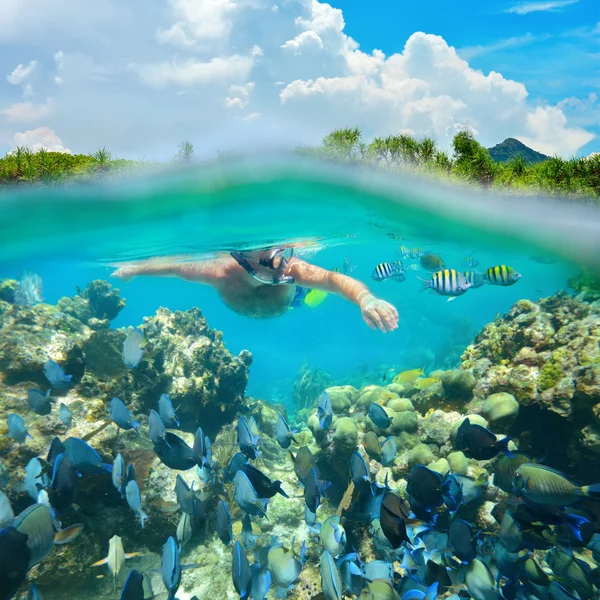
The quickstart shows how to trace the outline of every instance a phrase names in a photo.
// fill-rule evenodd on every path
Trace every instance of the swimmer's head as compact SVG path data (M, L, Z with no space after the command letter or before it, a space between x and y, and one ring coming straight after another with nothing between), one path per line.
M289 247L276 247L247 252L231 252L231 255L245 271L256 280L262 283L271 285L290 284L294 284L294 278L290 276L285 275L285 270L289 262L293 255L293 248Z

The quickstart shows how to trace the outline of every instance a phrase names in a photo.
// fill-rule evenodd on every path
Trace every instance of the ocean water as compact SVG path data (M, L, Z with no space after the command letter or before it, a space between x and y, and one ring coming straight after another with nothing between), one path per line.
M322 498L316 520L342 513L348 539L346 550L390 560L371 539L370 523L348 514L349 464L353 450L365 457L372 487L381 495L384 482L405 498L414 465L448 457L455 448L449 430L465 406L416 406L418 430L393 434L401 447L388 467L366 453L366 432L375 430L382 444L390 431L375 425L364 402L336 415L331 432L295 409L293 387L303 368L323 371L331 385L386 386L397 373L423 367L426 374L460 367L461 356L483 328L522 299L536 301L562 291L575 295L568 282L585 268L600 268L600 216L596 207L535 197L503 196L411 177L307 163L279 157L59 188L4 190L0 196L0 278L18 279L25 270L42 278L44 302L52 305L98 278L117 286L128 303L110 327L139 326L160 307L183 311L198 306L211 328L222 331L224 344L234 354L248 349L253 356L245 395L277 408L285 403L288 418L300 431L290 449L295 455L302 444L312 448L322 479L334 482ZM175 472L159 461L148 438L147 413L133 415L142 421L141 436L106 424L102 385L94 401L77 390L57 393L75 411L72 429L62 428L55 416L37 416L27 409L25 397L28 380L0 386L0 413L18 412L34 432L34 440L21 445L2 437L0 461L10 469L6 492L17 514L34 501L20 487L26 463L36 455L45 458L51 437L85 436L110 463L119 452L135 465L147 519L145 529L106 476L82 476L76 505L60 516L62 527L82 522L86 528L74 542L55 548L49 559L28 573L48 599L118 598L130 567L151 577L155 598L166 597L159 576L162 546L175 532L180 515L175 504ZM171 255L180 260L209 260L218 253L295 243L296 256L326 269L342 268L346 259L356 267L350 275L366 284L373 294L395 306L400 316L399 329L385 334L367 327L357 307L332 293L315 308L303 305L272 319L249 319L230 310L211 287L172 278L141 276L125 282L110 276L118 264ZM184 547L181 561L194 567L184 572L177 599L236 598L231 546L225 546L214 531L218 500L226 499L239 533L243 511L222 471L237 448L233 424L239 424L239 414L230 414L228 423L214 440L216 484L202 481L195 468L180 473L194 488L207 516ZM258 547L245 550L251 562L259 560L259 550L275 538L289 547L296 538L307 543L309 553L290 600L322 599L318 557L321 543L305 525L307 490L297 481L288 452L278 447L273 432L260 431L265 454L251 461L273 480L282 480L290 499L277 495L269 500L269 521L252 516ZM600 403L599 389L591 378L598 368L591 348L592 364L577 365L580 413L572 421L551 408L522 406L517 426L500 426L525 448L529 428L548 437L545 464L585 477L584 484L600 482L600 450L583 433ZM597 575L564 575L545 551L575 547L577 560L597 569L600 517L596 508L585 505L585 544L549 526L546 539L537 540L533 557L575 596L530 593L530 598L598 598ZM496 265L509 265L522 276L511 286L482 285L451 301L422 286L432 274L401 254L400 245L440 254L448 268L466 271L466 257L474 257L481 272ZM498 568L488 549L498 546L498 525L489 514L510 496L491 485L498 461L471 457L466 473L475 481L485 475L490 489L457 511L478 533L477 559ZM456 577L439 598L460 589L464 598L501 598L481 573L467 583L458 574L469 569L448 559L442 567ZM123 566L118 578L89 566L106 555L112 535L122 536L125 552L141 553ZM381 596L400 599L415 583L397 564L420 544L413 528L396 561L398 595ZM403 282L372 280L376 264L401 260L410 267ZM355 421L357 434L350 447L333 434L342 415ZM442 525L410 498L414 516L445 535ZM524 557L530 544L525 541L513 560ZM270 413L261 405L261 425ZM419 571L417 589L427 586ZM191 445L194 437L187 430L184 441ZM325 598L340 598L327 587ZM435 550L449 547L447 537ZM555 433L566 450L555 446ZM390 401L383 390L380 404ZM266 598L275 598L274 585Z

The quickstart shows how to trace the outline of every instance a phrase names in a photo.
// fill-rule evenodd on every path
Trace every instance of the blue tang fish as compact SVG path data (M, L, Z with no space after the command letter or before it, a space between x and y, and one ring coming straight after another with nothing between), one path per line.
M66 375L63 369L53 360L48 360L45 365L44 369L44 373L47 379L53 388L57 390L66 390L71 383L72 375Z
M120 452L115 458L112 468L112 481L115 488L120 493L122 498L125 498L125 493L127 482L127 471L126 467L125 462Z
M124 585L120 598L120 600L144 600L144 596L143 575L133 568L130 572Z
M49 493L50 500L52 508L54 508L57 515L63 515L74 502L77 490L77 479L75 467L66 454L61 454L57 458L54 464Z
M79 438L69 437L64 442L64 447L69 458L80 473L95 474L112 473L112 465L104 462L95 449Z
M136 481L132 480L127 483L126 488L126 496L128 504L133 511L137 514L141 521L141 526L143 530L144 527L144 522L148 517L143 511L142 507L140 490Z
M176 542L172 535L162 547L162 554L161 571L163 583L168 592L168 600L174 600L180 584L181 578L181 571L180 554L181 548Z
M40 490L46 488L50 482L48 476L43 473L43 466L39 459L36 456L29 461L25 468L25 475L24 484L19 489L19 491L27 491L33 500L37 500L38 496Z
M150 412L148 421L150 438L154 445L159 445L162 443L168 444L166 437L167 434L165 426L160 416L155 410L151 410Z
M333 414L332 407L327 391L323 391L318 401L317 411L317 415L319 419L319 423L320 429L328 430L331 426Z
M383 429L387 429L391 424L391 420L382 406L376 403L372 403L369 409L368 415L371 420L378 428Z
M45 394L39 390L35 389L30 389L28 392L28 402L31 409L39 415L48 415L51 413L53 400L50 397L51 388Z
M114 423L120 428L124 430L134 429L139 436L139 423L133 419L130 412L122 401L119 398L115 397L109 402L109 414Z
M382 466L386 467L392 465L397 453L398 447L395 437L389 436L381 445L381 460Z
M29 433L22 417L13 413L8 416L7 425L8 423L8 431L7 436L11 438L20 444L25 443L27 438L34 439Z
M195 497L193 489L193 481L191 489L182 477L178 474L176 478L175 492L176 492L177 501L183 512L193 516L195 510L195 502L194 504Z
M246 474L242 471L238 471L234 478L234 497L240 508L249 514L255 516L262 516L266 517L266 510L268 502L267 498L262 499L258 497L257 493Z
M175 412L175 410L170 399L166 394L162 394L159 399L159 413L160 417L163 422L164 426L168 428L177 428L180 426L180 422Z
M343 588L340 573L331 555L328 550L324 550L320 558L320 569L322 589L325 600L342 600Z
M245 456L250 459L255 459L260 457L260 453L258 449L259 437L258 435L253 435L248 422L242 415L238 421L237 427L238 441L240 449Z
M241 452L236 452L231 459L227 467L224 471L224 478L225 482L233 481L234 477L237 472L242 466L248 462L246 456Z
M250 589L252 578L251 570L245 553L240 543L236 541L233 548L232 567L232 578L235 590L239 595L241 600L247 600Z
M68 406L63 403L60 403L58 413L59 413L59 417L61 421L65 426L65 427L70 428L72 424L72 413Z
M298 444L298 441L295 439L294 434L295 432L291 430L287 422L284 417L280 415L276 423L276 437L277 441L281 448L286 449L290 446L292 441Z
M251 572L252 576L251 581L251 586L249 600L264 600L271 587L272 579L271 573L269 571L266 567L266 562L264 566L256 562L251 565Z
M139 363L144 353L143 343L144 341L144 333L138 328L133 328L128 334L124 341L122 354L124 363L128 369L135 368Z
M2 590L2 598L8 599L12 598L26 578L29 567L31 557L31 553L28 543L28 536L24 533L19 532L15 527L6 527L0 530L0 590Z
M227 546L229 545L233 537L232 528L232 520L227 505L223 499L221 499L218 504L217 510L216 525L217 534L222 542Z

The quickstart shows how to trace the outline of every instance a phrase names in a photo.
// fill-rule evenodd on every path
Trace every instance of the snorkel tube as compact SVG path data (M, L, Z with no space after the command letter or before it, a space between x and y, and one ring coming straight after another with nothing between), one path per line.
M229 253L245 271L258 282L268 285L293 284L295 281L293 277L284 275L285 268L293 255L293 248L278 247L266 250L262 252L258 261L259 266L269 270L265 274L261 273L251 265L248 259L242 252L234 251Z

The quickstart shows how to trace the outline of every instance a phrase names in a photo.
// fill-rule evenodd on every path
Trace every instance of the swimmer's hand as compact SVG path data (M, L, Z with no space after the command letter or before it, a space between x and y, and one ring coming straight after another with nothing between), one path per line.
M361 300L360 305L362 316L367 325L373 329L384 332L392 331L398 328L399 315L395 307L384 300L378 299L369 294Z
M115 277L121 279L125 282L129 281L135 277L139 272L137 266L124 266L119 268L112 273L111 272L111 277Z

